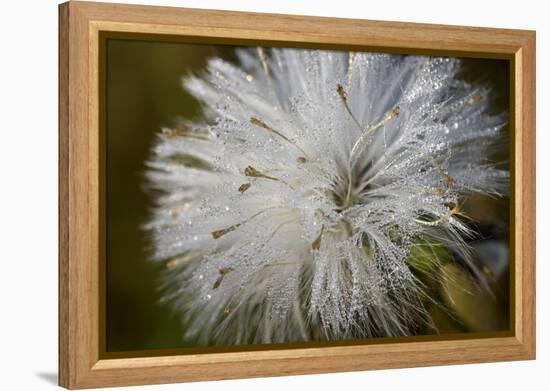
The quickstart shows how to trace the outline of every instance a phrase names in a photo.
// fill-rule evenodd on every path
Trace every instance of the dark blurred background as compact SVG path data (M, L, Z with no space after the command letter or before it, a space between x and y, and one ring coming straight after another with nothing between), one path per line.
M151 245L148 235L139 227L146 222L151 205L151 193L144 188L144 163L148 158L155 135L163 127L175 126L179 118L196 116L200 106L182 89L182 77L191 72L198 72L203 68L208 57L216 55L229 56L232 49L212 46L109 39L107 43L106 107L107 179L107 255L106 269L107 309L107 351L157 349L184 346L179 319L170 310L168 306L159 304L160 293L158 287L162 277L162 265L148 261Z
M200 111L199 105L182 89L182 77L191 72L200 73L208 57L217 56L234 61L234 47L130 40L109 39L107 43L106 108L107 178L106 298L107 302L106 321L107 352L173 348L191 346L191 342L182 340L182 326L177 314L172 313L168 305L159 303L163 264L148 261L151 244L148 234L140 227L147 221L153 195L144 188L144 163L148 158L155 135L163 127L174 127L180 118L195 117ZM477 304L466 303L461 311L468 313L468 321L456 322L434 307L433 312L442 333L502 329L508 327L508 274L507 269L496 284L497 298L486 298L487 303ZM465 61L463 77L470 80L484 80L492 84L497 92L494 109L499 111L508 109L509 93L509 70L507 61L470 59ZM507 224L495 233L491 226L493 221L508 222L508 202L482 199L475 202L472 212L490 236L508 240ZM508 151L503 149L501 158L507 159Z

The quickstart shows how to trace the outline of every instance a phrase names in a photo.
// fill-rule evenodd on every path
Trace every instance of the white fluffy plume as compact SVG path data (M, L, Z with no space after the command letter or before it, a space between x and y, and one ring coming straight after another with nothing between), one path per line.
M469 260L469 249L464 239L473 234L461 212L461 202L472 193L499 195L507 191L508 172L499 169L489 159L501 138L506 116L488 114L490 90L457 79L461 63L458 59L331 51L259 48L238 50L239 66L216 58L210 60L204 74L185 78L184 88L203 104L202 118L162 132L149 163L149 182L162 192L147 228L154 232L155 259L167 262L166 297L184 317L186 337L204 344L264 343L409 335L431 323L425 304L429 298L410 261L411 250L419 240L433 240Z

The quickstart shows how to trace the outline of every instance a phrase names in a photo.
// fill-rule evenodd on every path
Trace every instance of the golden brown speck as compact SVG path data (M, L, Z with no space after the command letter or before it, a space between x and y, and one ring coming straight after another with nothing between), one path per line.
M223 280L226 274L234 270L232 269L234 268L228 267L224 268L221 268L218 270L220 275L214 283L213 285L213 289L217 289L219 287Z
M324 229L324 225L315 241L311 244L312 249L314 250L318 250L320 249L321 241Z
M217 239L223 236L228 233L233 231L238 228L241 224L239 223L222 230L214 231L211 234L214 239Z
M242 193L243 193L251 187L251 183L245 183L241 185L238 189L239 192Z

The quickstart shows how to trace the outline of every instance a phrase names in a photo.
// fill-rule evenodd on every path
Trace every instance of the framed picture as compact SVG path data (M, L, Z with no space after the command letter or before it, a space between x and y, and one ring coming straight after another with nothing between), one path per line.
M535 32L527 31L79 2L60 4L59 235L59 382L68 389L530 359L535 359Z

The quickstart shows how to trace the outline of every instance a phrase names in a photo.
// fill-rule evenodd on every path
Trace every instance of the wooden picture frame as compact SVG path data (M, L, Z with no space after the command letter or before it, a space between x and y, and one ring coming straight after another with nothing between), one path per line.
M59 333L59 384L68 389L287 375L531 359L535 359L535 32L529 31L357 20L112 4L73 1L59 5ZM513 171L511 184L513 220L511 279L512 293L512 329L508 333L462 338L395 340L339 346L320 346L177 355L145 356L126 358L106 358L101 346L104 317L101 307L104 302L101 234L104 224L101 210L104 185L101 173L103 169L101 123L101 40L105 32L116 34L140 34L177 40L182 37L192 37L196 40L237 43L263 42L267 45L305 46L321 48L349 47L364 50L505 59L510 61L511 110L510 115Z

